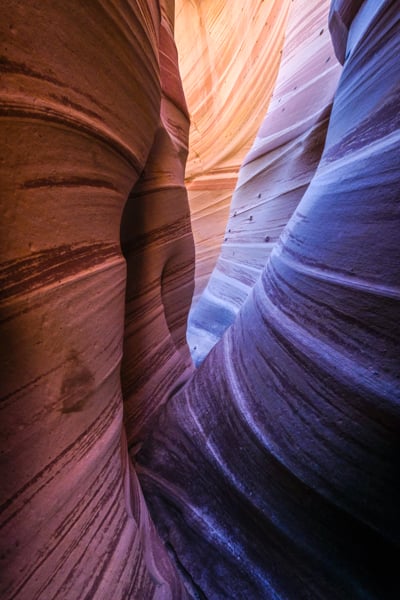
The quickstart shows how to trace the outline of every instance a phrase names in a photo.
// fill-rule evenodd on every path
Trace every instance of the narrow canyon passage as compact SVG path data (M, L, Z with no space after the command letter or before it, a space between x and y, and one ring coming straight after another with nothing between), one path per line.
M0 109L1 229L0 352L1 356L0 449L0 598L6 600L141 600L398 599L399 507L400 296L399 9L397 0L270 1L242 3L157 0L68 2L6 0L0 10ZM174 37L181 53L180 64L186 92L184 97Z
M268 116L245 163L228 224L237 250L243 244L240 260L229 260L224 249L197 313L202 312L197 323L208 331L213 327L213 317L234 302L242 306L232 324L185 387L163 408L159 421L139 455L139 477L158 529L173 549L195 597L206 598L395 598L398 594L396 564L399 557L399 365L399 191L399 68L395 57L399 46L399 13L397 3L332 3L329 22L334 49L344 65L330 111L331 78L337 81L337 70L321 81L321 63L327 66L327 41L316 47L317 83L311 101L287 99L287 109L297 109L285 134L275 112ZM266 264L252 281L248 274L257 234L254 222L263 217L262 227L276 227L279 240L264 254ZM296 209L282 235L282 215L277 221L277 187L280 201ZM297 83L289 60L283 61L278 86ZM294 18L288 52L293 49L307 3ZM265 205L255 200L259 191L269 196Z
M290 10L285 30L285 41L282 51L279 71L267 112L250 149L243 160L230 206L225 232L221 232L222 247L214 268L208 271L208 283L203 293L194 297L192 309L189 315L188 338L195 364L199 364L232 321L260 275L275 244L302 197L318 165L324 145L333 98L341 71L341 66L335 55L328 27L329 0L322 2L299 2ZM196 243L197 271L204 272L203 241ZM207 228L206 217L202 218L200 227L194 217L194 235L196 241ZM191 190L194 185L189 181L189 198L194 216L197 214L197 198ZM213 202L215 192L211 188L206 196ZM212 210L208 220L218 220ZM190 176L191 152L187 172ZM195 111L197 95L193 101ZM191 97L189 88L188 100L190 104Z

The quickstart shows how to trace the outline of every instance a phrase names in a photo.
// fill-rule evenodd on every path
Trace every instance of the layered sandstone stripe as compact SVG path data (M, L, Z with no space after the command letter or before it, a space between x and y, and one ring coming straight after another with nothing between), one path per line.
M190 140L186 177L196 249L196 286L193 304L205 286L217 259L222 241L231 199L240 165L251 145L267 108L278 70L285 31L290 0L269 0L265 2L244 2L240 0L197 0L193 2L185 0L176 0L176 37L179 53L180 69L191 119Z
M194 360L199 364L232 322L265 265L273 247L304 193L316 169L323 150L332 101L341 69L334 52L327 23L330 0L315 3L308 0L296 0L291 6L282 58L276 84L267 113L251 148L240 168L238 181L232 199L220 255L206 288L190 313L188 338Z
M400 431L400 249L399 242L400 136L398 103L400 90L400 18L397 1L365 1L359 11L357 3L334 1L331 14L332 37L338 56L346 59L334 101L324 151L311 183L276 245L260 277L232 325L195 373L189 384L170 401L139 458L141 480L157 524L199 597L214 598L289 599L309 598L366 600L396 599L398 592L398 565L400 545L400 492L398 463Z
M2 46L0 103L2 204L1 211L1 364L1 572L0 595L3 600L107 600L183 598L186 594L155 532L129 459L122 425L123 411L120 378L125 306L126 265L120 249L120 223L125 201L147 167L154 168L152 148L155 138L165 141L165 170L171 169L172 184L182 188L187 121L181 100L174 105L178 88L176 55L167 18L174 6L163 6L162 27L159 2L137 0L125 3L104 0L93 2L5 2L0 21ZM142 226L137 246L158 245L157 266L153 267L154 255L146 252L154 277L146 282L147 314L133 334L138 346L149 338L174 354L174 375L185 370L183 340L186 300L171 309L171 284L179 269L179 285L190 290L190 269L179 266L191 260L186 196L181 191L174 201L172 228L165 218L154 215L155 233ZM124 232L137 233L139 208L132 218L124 214ZM163 310L170 325L159 327ZM128 403L127 422L131 429L131 409ZM165 371L156 371L158 386ZM152 191L165 183L156 179ZM129 277L136 270L129 260ZM163 278L154 276L157 269L165 273ZM177 384L165 378L164 387ZM135 274L140 278L141 264Z

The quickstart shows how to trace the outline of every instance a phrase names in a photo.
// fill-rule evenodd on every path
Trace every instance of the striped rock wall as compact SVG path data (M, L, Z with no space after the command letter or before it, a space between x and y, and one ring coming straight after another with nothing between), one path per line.
M329 0L319 1L295 0L291 6L280 70L267 113L252 146L240 168L238 181L232 198L220 255L206 288L191 310L189 322L188 338L194 360L199 364L233 320L262 271L274 245L303 195L318 165L324 145L333 97L341 70L333 49L328 27Z
M23 3L7 0L0 9L2 86L0 90L1 246L0 349L2 366L0 416L0 597L9 600L87 600L213 598L396 598L399 545L398 505L399 295L398 203L399 175L398 81L399 21L397 2L390 0L333 0L330 21L334 49L344 67L333 107L324 153L311 183L233 325L194 375L183 333L193 284L193 247L183 178L188 118L177 71L177 59L172 39L173 5L167 1L115 2ZM166 544L162 545L148 512L149 505ZM310 111L310 131L319 131L318 118Z
M399 70L400 30L398 2L389 0L357 2L333 0L330 19L334 47L344 66L333 104L324 150L315 174L234 323L212 350L185 388L174 396L160 415L159 422L139 456L141 482L158 527L198 598L300 599L309 598L366 600L395 599L398 595L398 563L400 552L400 486L398 465L400 430L400 296L399 195L400 185Z
M176 36L181 74L191 119L190 140L186 176L196 249L196 267L194 305L207 282L217 260L224 234L232 193L236 183L239 167L251 145L267 108L278 70L291 0L275 0L247 2L240 0L176 0Z
M177 70L177 59L172 37L173 3L152 1L113 2L109 1L55 3L47 1L25 3L10 1L2 4L0 21L2 46L0 106L1 130L1 327L1 508L0 595L3 600L108 600L184 598L186 593L154 529L126 448L137 442L140 428L147 424L155 405L191 368L184 340L185 321L192 290L193 250L183 172L187 149L188 118ZM130 355L123 360L122 373L126 401L124 433L120 371L123 346ZM145 401L159 386L164 388L151 403ZM149 368L156 383L149 386ZM179 303L175 302L177 284L180 289Z

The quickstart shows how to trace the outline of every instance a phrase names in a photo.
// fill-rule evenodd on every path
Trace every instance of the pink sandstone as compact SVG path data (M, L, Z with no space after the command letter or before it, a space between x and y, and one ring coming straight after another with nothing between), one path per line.
M205 286L218 257L228 215L231 196L235 185L240 164L251 145L267 108L276 78L291 0L270 0L266 2L244 2L240 0L204 0L192 2L176 0L176 34L180 60L180 68L191 119L189 154L186 172L186 180L192 217L193 232L196 246L196 267L194 303Z
M3 198L1 226L2 262L1 329L2 378L1 385L1 599L50 600L153 598L176 600L187 596L184 587L153 527L126 446L137 441L137 426L146 424L154 409L154 394L162 379L172 388L191 368L183 333L192 292L193 246L183 174L187 147L188 118L177 70L177 58L172 36L173 3L141 0L127 3L100 2L36 3L7 2L2 8L2 40L7 39L1 61L1 173ZM124 432L120 370L125 330L125 353L132 352L122 365L127 436ZM179 304L175 304L175 283L180 283ZM126 260L120 250L120 220ZM157 402L162 402L167 392L157 394ZM152 347L143 360L149 339Z
M399 228L399 10L394 0L332 0L328 18L326 3L294 1L284 57L271 109L274 122L265 121L242 168L234 201L241 210L251 206L255 214L234 233L241 261L229 263L225 297L217 277L215 297L235 308L234 323L195 372L184 336L193 287L194 250L184 177L189 119L180 81L174 40L174 2L165 0L24 3L8 0L1 7L0 167L2 184L0 333L1 375L0 597L5 600L178 600L186 598L396 599L400 539L398 449L400 433ZM247 146L248 125L233 98L228 121L244 132L237 149ZM343 65L325 135L324 131L339 68L324 60L329 47L328 24L336 56ZM274 2L274 35L282 40L289 2ZM239 19L216 26L235 53ZM253 79L267 100L275 73ZM273 4L260 1L254 9L256 29ZM251 205L259 186L270 195L270 204ZM277 242L268 248L257 238L265 225ZM306 83L292 95L290 68ZM254 69L280 60L253 56ZM244 250L254 225L256 254ZM181 2L179 33L184 27L183 14L194 6ZM222 144L216 150L216 164L235 165L221 160ZM242 87L233 68L231 82L235 90ZM237 300L230 296L247 277ZM214 161L210 145L207 166Z

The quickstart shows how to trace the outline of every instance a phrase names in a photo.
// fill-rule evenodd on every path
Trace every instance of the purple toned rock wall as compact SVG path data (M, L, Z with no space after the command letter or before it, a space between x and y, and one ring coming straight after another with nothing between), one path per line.
M399 60L399 3L366 1L358 11L347 12L358 3L333 2L330 27L338 56L346 58L333 105L324 152L313 178L237 318L183 390L172 399L160 415L159 423L139 456L141 482L160 532L175 554L199 598L252 598L395 599L399 593L397 569L400 540L399 429L400 373L400 245Z

